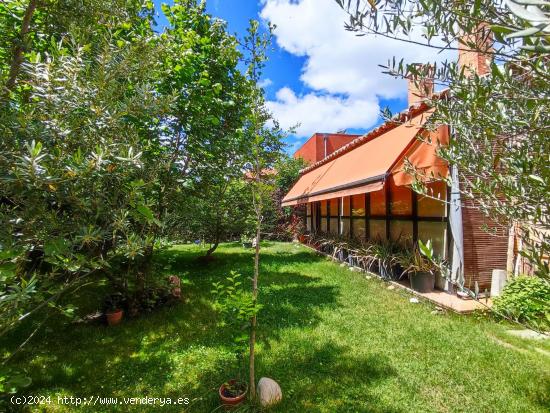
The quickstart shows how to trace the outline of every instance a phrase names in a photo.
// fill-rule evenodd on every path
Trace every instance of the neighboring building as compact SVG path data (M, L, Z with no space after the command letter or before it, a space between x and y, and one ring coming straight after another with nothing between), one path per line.
M436 153L437 144L446 145L449 141L450 130L446 126L434 131L427 131L423 127L434 111L423 101L433 93L433 81L415 86L415 81L409 80L409 108L394 118L364 135L358 137L320 158L316 149L323 134L315 134L295 155L311 160L312 164L303 170L299 179L282 201L282 206L305 205L306 228L310 232L323 232L345 237L367 240L372 238L423 240L431 239L436 253L452 262L454 276L464 277L464 285L473 290L477 281L479 291L490 290L492 269L507 269L508 238L504 236L494 237L482 228L491 224L477 208L471 208L472 201L461 201L459 191L450 189L440 179L454 173ZM482 75L487 68L483 55L469 51L460 51L459 64ZM423 174L432 197L419 195L410 188L415 178L405 172L407 159ZM307 158L303 154L317 154Z
M361 135L357 135L342 133L316 133L301 146L294 154L294 158L302 158L309 164L313 164L325 158L343 146L347 145L352 141Z

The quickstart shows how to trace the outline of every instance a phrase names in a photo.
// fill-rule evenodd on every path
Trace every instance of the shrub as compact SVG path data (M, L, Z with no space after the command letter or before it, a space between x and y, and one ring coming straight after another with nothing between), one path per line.
M520 322L525 322L542 329L550 329L550 287L549 283L537 277L519 276L508 283L505 287L502 295L494 300L494 308L497 312L505 314Z

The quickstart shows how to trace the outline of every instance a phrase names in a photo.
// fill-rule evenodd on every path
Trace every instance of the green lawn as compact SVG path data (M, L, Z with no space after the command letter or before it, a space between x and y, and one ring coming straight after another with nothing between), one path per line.
M269 242L263 250L259 297L265 306L259 316L259 349L257 357L257 378L266 375L278 381L283 388L284 400L274 411L283 412L499 412L547 412L550 404L550 349L547 343L533 343L510 337L504 332L510 326L500 325L482 316L460 316L453 314L432 314L433 307L427 303L412 304L404 291L388 290L386 284L339 266L299 245ZM176 411L209 412L217 407L217 387L235 371L226 333L217 330L210 292L212 282L225 276L232 269L251 276L252 252L228 243L216 252L217 259L206 266L195 261L201 250L194 246L175 247L161 258L173 257L178 274L191 280L184 290L186 302L114 327L83 325L44 330L17 358L17 363L31 372L33 383L26 393L52 396L52 403L35 411L144 411L167 412ZM139 397L190 397L192 406L155 408L120 406L73 407L57 405L57 395Z

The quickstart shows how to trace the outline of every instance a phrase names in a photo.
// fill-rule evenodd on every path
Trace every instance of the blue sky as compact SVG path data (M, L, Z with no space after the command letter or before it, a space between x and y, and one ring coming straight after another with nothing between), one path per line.
M333 0L207 0L207 9L210 14L226 21L230 32L240 36L244 34L250 18L276 24L274 48L269 55L269 61L264 72L264 85L269 107L284 128L300 124L295 135L288 138L288 152L292 154L313 132L335 132L344 128L350 133L364 133L380 123L380 110L388 105L394 113L406 108L406 83L383 74L379 65L385 63L394 56L403 57L410 62L423 62L434 60L433 51L385 39L368 36L359 38L344 30L345 16ZM163 17L159 15L159 31L167 23ZM158 10L161 3L170 1L154 0Z

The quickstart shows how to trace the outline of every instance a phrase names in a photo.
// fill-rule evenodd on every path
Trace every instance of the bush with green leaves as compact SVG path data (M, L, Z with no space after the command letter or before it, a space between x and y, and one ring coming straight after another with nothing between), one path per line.
M498 313L512 318L520 322L524 322L541 329L550 330L550 286L547 282L536 277L528 276L519 276L510 281L505 287L501 296L497 297L494 301L493 309Z
M246 78L239 68L242 58L237 39L228 33L226 23L207 14L205 3L197 0L177 0L161 9L170 23L163 33L154 32L154 2L138 0L112 0L22 1L0 2L0 338L24 319L41 325L52 309L71 317L75 310L69 294L76 289L109 281L109 292L122 292L130 303L137 300L151 309L165 289L158 280L163 273L152 271L152 255L160 239L180 237L182 228L176 224L189 221L187 213L216 217L220 190L243 177L243 165L251 158L249 137L243 129L250 115L251 98L256 92L256 82ZM210 194L197 213L194 196L201 192ZM238 188L228 194L244 198ZM222 204L227 209L231 198Z
M245 289L241 281L242 275L232 270L224 281L213 283L214 306L221 317L217 325L221 328L229 331L232 337L231 346L237 360L238 367L239 380L243 380L245 376L241 371L244 367L244 355L249 347L249 335L251 328L251 319L256 316L262 307L254 298L252 291Z

